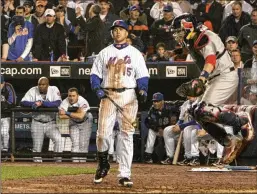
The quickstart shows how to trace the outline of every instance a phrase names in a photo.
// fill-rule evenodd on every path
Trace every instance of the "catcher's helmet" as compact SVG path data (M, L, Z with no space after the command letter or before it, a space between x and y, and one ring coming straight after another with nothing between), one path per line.
M186 14L183 14L179 16L175 17L172 23L172 28L173 30L177 29L181 29L182 28L186 30L188 29L189 30L193 28L196 29L198 25L198 23L196 17L193 15L188 13L184 13Z

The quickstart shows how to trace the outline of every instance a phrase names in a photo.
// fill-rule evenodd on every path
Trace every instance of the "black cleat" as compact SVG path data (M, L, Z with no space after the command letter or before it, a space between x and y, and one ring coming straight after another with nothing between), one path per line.
M110 169L110 165L109 163L105 166L107 167L101 168L100 165L96 171L96 173L94 179L94 183L96 184L100 184L103 180L103 178L107 176Z
M100 184L103 180L104 177L106 177L110 169L110 165L108 161L108 151L104 151L106 152L99 152L97 153L98 163L98 167L95 174L94 181L95 184Z
M177 163L177 165L184 166L189 165L190 161L191 163L191 158L189 159L190 158L185 158L184 160Z
M119 181L119 185L125 187L132 187L133 186L133 182L128 178L121 178Z

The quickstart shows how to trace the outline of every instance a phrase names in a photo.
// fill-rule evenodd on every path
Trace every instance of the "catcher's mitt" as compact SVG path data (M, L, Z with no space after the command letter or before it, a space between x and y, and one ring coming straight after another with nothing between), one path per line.
M197 78L198 79L194 79L188 82L184 83L177 88L176 92L179 96L184 97L190 96L191 97L197 97L202 95L205 91L205 85L201 79Z

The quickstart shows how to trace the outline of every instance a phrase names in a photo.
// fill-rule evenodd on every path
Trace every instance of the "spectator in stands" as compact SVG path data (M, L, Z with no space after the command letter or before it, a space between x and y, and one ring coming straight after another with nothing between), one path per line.
M251 23L246 25L242 27L239 33L238 39L238 43L240 48L242 57L242 61L245 62L252 57L252 42L253 44L254 40L257 40L257 8L255 8L251 13Z
M81 96L79 95L78 90L77 88L70 88L68 91L68 97L62 101L61 105L59 107L59 118L62 119L69 119L69 128L72 145L71 152L76 153L88 153L88 151L90 140L92 130L93 118L92 114L89 112L90 108L88 101ZM87 157L73 157L73 162L86 162ZM70 107L71 108L76 108L76 112L69 112Z
M33 3L30 1L25 1L23 4L23 5L25 9L25 20L31 22L33 24L33 28L36 29L36 28L39 23L37 19L36 17L35 19L35 16L31 14L33 7Z
M227 4L226 5L223 12L223 16L222 21L224 21L228 16L232 14L232 5L236 2L240 2L242 6L240 7L242 7L242 11L246 12L247 13L251 13L252 9L253 9L251 5L244 0L234 0L236 1L231 1Z
M54 142L54 152L62 152L62 146L61 139L62 141L61 135L56 125L56 112L34 112L32 116L31 133L32 138L33 142L33 147L32 152L41 152L42 150L44 137L45 135L49 138ZM42 76L38 81L38 86L32 87L25 95L22 99L20 104L25 107L30 107L33 109L38 109L39 107L52 108L58 108L61 103L61 96L59 90L56 86L50 86L48 78ZM42 162L42 157L33 157L33 162ZM56 162L60 162L60 158L56 158Z
M157 45L157 43L161 42L165 42L167 51L168 50L173 50L177 44L172 35L171 37L170 27L174 18L174 15L172 6L168 5L166 5L163 9L164 15L163 19L162 19L155 21L151 27L150 32L153 37L153 45Z
M251 76L251 78L247 79L247 84L250 85L250 100L254 102L254 100L256 105L257 101L256 103L257 89L257 38L253 43L252 50L253 54L252 58L247 60L245 63L245 68L250 68Z
M56 18L56 22L60 24L64 27L65 31L65 36L68 37L70 33L74 33L75 32L75 28L67 18L65 18L65 13L66 13L65 9L66 8L60 5L59 5L55 8Z
M157 44L156 47L156 54L153 55L147 60L152 62L157 61L169 61L169 56L168 56L165 48L165 44L161 42Z
M244 68L244 65L241 59L241 54L239 49L234 49L236 50L232 50L231 53L231 59L234 64L234 66L236 69L239 68Z
M229 38L228 36L225 42L225 46L229 54L231 55L231 52L236 49L238 49L238 42L237 37L233 36L229 36Z
M193 14L192 6L191 5L189 1L181 0L175 0L175 3L176 1L179 5L182 11L182 13L189 13Z
M67 36L66 43L68 48L67 53L70 59L74 59L77 58L77 54L79 51L79 49L75 47L72 48L72 46L76 46L78 45L78 41L77 36L72 32L74 31L70 31L70 32ZM59 0L59 5L63 7L64 7L65 11L65 19L71 23L72 26L76 27L77 25L77 23L75 9L74 9L67 7L68 1L69 0Z
M3 5L1 4L0 12L1 14L1 51L2 49L1 56L1 60L2 62L7 60L8 53L9 47L8 40L8 36L7 36L10 20L9 16L6 15L3 11Z
M110 1L108 0L98 0L99 5L101 8L100 17L104 24L104 33L103 38L104 36L104 46L108 46L108 45L113 43L113 40L110 33L110 29L114 21L119 19L120 18L116 15L110 12Z
M44 11L45 13L46 7L39 1L36 2L36 6L35 13L33 15L38 21L39 24L41 24L45 22Z
M251 5L253 9L256 8L257 8L257 0L247 0L245 1Z
M34 31L33 24L30 22L24 20L25 8L19 5L16 9L16 14L13 18L8 30L8 39L9 47L8 56L8 60L14 60L18 62L24 61L25 60L29 60L29 59L28 55L31 50L33 43L33 35Z
M223 10L222 5L215 0L207 0L206 2L202 3L199 4L196 10L196 17L199 22L201 22L211 30L216 33L218 33L220 29L222 17Z
M51 59L51 52L53 52L53 57L52 57L54 61L57 61L59 57L66 54L65 32L63 27L62 25L55 22L55 14L54 10L48 8L45 12L46 22L42 24L39 24L36 30L35 35L34 41L35 47L34 53L33 53L35 62L36 61L50 61Z
M140 6L143 10L144 14L145 13L147 17L147 25L150 26L151 26L154 21L154 20L150 15L150 11L155 2L153 1L155 0L142 0Z
M85 42L86 46L85 51L86 51L85 56L91 56L92 54L93 53L98 54L104 47L104 24L101 19L99 15L101 11L101 9L99 5L96 4L92 6L91 7L89 11L89 17L90 17L86 22L84 19L81 14L79 7L76 10L77 22L82 30L86 32L86 38Z
M145 43L147 43L149 39L149 31L148 26L144 24L139 20L139 16L141 11L141 8L138 6L131 6L129 9L129 13L130 15L128 21L127 19L127 23L129 27L129 33L132 34L134 34L132 35L138 37Z
M135 10L135 6L138 10L140 15L139 15L138 19L142 24L147 25L147 16L144 12L143 14L143 9L142 11L139 5L139 0L129 0L129 6L120 12L120 18L125 21L129 19L131 16L131 8L132 6Z
M72 24L74 27L76 24L76 17L75 10L71 8L67 7L68 0L59 0L59 5L63 6L65 10L65 18L69 20Z
M150 12L150 16L155 20L158 20L163 18L164 16L164 10L163 10L165 6L169 5L172 6L174 14L175 17L181 15L183 13L181 8L179 4L176 2L171 2L167 0L160 0L156 2L153 6Z
M3 13L10 17L10 18L14 16L15 14L15 9L14 0L3 0L4 2Z
M133 46L139 50L143 54L145 46L143 42L140 37L136 36L133 34L129 34L126 41L127 41L128 44Z
M223 22L221 28L219 32L219 35L222 41L225 42L226 38L229 36L235 36L237 37L242 26L243 26L250 23L251 21L250 15L242 10L242 6L241 2L234 2L232 5L232 14L227 17Z
M11 123L10 122L11 113L10 108L11 108L15 107L16 103L16 99L17 97L15 91L13 87L10 83L6 82L5 81L3 75L1 75L1 82L0 86L1 92L1 151L7 152L9 148L9 135Z

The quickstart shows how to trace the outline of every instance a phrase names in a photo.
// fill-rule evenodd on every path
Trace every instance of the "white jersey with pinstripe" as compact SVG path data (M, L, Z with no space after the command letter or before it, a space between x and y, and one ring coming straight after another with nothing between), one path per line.
M103 80L101 84L101 88L136 88L136 79L144 77L149 77L148 71L146 67L144 59L141 53L137 49L130 45L125 48L119 50L113 46L115 45L110 45L101 51L95 60L92 68L91 73L96 75Z
M55 86L48 86L48 89L46 94L41 94L39 91L38 85L34 87L32 87L25 95L22 99L21 101L37 102L38 101L46 101L53 102L58 100L62 100L61 97L59 89ZM34 114L33 112L33 117L36 121L37 120L45 122L55 119L56 113L49 113L51 112L45 113L41 112L39 113L35 112Z
M89 104L87 100L81 96L80 97L79 95L78 100L76 103L72 104L69 103L68 97L62 101L61 106L60 104L59 109L64 109L62 110L68 111L68 108L71 107L77 107L82 109L85 114L89 109L90 111L90 107ZM81 122L81 120L77 119L72 119L74 118L70 119L72 123L72 121L78 122Z
M135 130L132 124L136 119L138 107L138 103L135 90L133 89L137 87L137 79L149 76L143 56L137 49L129 45L126 47L118 50L114 45L110 45L101 51L94 62L91 73L96 75L102 79L101 88L112 88L114 89L125 88L128 89L120 92L117 91L107 90L108 96L114 100L119 106L123 108L122 114L118 111L116 106L107 98L102 99L100 103L98 126L96 143L98 152L103 152L109 150L111 142L111 138L115 122L117 118L119 124L120 132L118 135L117 150L117 160L119 164L119 173L118 177L125 177L130 178L131 172L131 167L133 156L133 135Z

